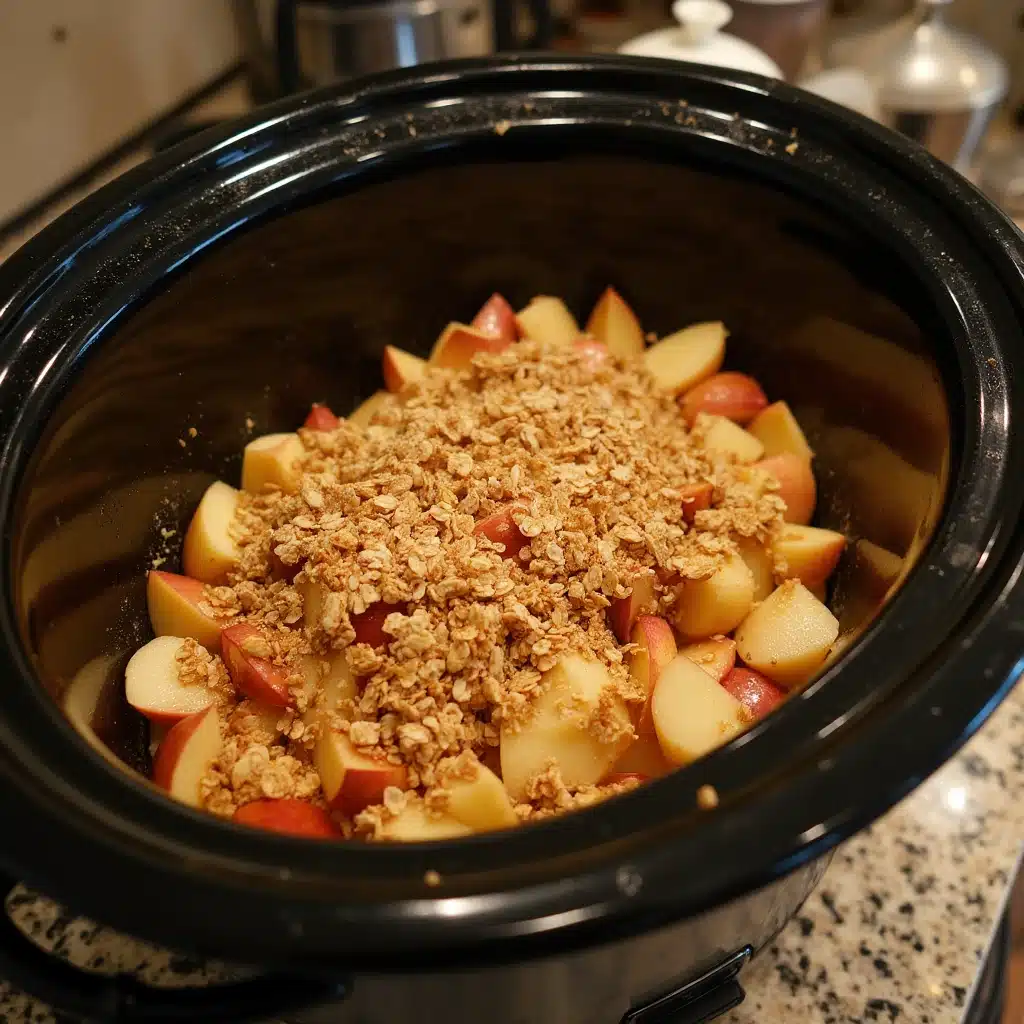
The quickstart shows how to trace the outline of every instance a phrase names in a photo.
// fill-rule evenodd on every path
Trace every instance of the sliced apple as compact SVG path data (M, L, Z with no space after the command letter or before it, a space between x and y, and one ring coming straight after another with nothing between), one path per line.
M549 762L555 761L567 786L596 784L607 772L631 741L633 734L629 714L624 702L615 693L611 679L603 665L576 655L564 655L544 677L543 690L535 701L531 715L517 727L505 726L501 733L501 762L504 785L513 799L520 800L525 796L530 778L545 771ZM604 730L606 734L618 733L610 740L594 733L589 720L600 713L603 724L619 727Z
M303 424L305 428L321 432L329 432L335 430L340 425L340 420L326 404L313 403L310 411Z
M885 596L903 572L903 558L899 555L865 539L859 539L855 546L857 570L867 582L871 592L879 597Z
M725 417L700 413L696 421L696 427L702 434L705 447L712 452L731 455L740 463L752 463L761 457L763 450L762 443L744 429Z
M211 707L181 720L170 729L159 745L153 763L153 782L183 804L196 808L201 806L201 782L221 753L221 740L220 723L216 709Z
M298 433L276 433L254 439L244 448L242 472L242 489L254 495L271 488L277 488L287 493L296 493L300 487L301 475L299 462L305 451Z
M393 637L384 631L384 625L388 616L396 612L404 612L406 608L402 605L383 602L377 602L369 607L365 612L351 615L350 620L356 635L355 642L367 644L374 648L385 646L393 641Z
M423 378L427 370L427 361L413 354L391 345L386 345L383 352L382 363L382 372L386 388L393 393L401 392Z
M768 406L751 421L748 430L764 445L764 454L769 457L787 452L810 461L813 457L813 453L802 430L785 401L778 401Z
M737 736L748 726L749 718L742 705L706 672L685 656L677 656L663 671L652 697L652 715L659 744L667 759L676 766L689 764Z
M699 413L723 416L739 425L746 425L768 405L767 399L758 382L748 375L736 372L721 372L712 375L684 393L679 400L679 406L686 422L693 423Z
M224 663L235 687L240 693L252 699L274 707L289 707L294 701L288 682L288 670L274 665L270 658L270 648L264 635L259 629L248 623L239 623L223 630L221 640L221 652Z
M718 371L724 359L727 332L722 322L708 322L693 325L668 336L656 343L644 352L643 359L646 368L658 387L673 394L684 392Z
M811 590L823 585L835 569L846 545L846 538L840 533L830 530L801 525L788 525L778 534L773 546L775 556L785 562L784 578L796 578Z
M67 718L76 729L101 755L114 764L123 765L95 730L96 715L101 703L105 704L109 694L108 687L117 685L116 677L112 671L119 660L116 656L100 656L86 663L72 679L63 695L61 705ZM154 727L151 723L151 733Z
M384 389L376 392L364 401L347 417L349 421L364 429L371 425L376 414L389 403L392 394Z
M207 488L191 521L183 546L183 567L186 575L209 584L224 584L227 580L227 574L240 560L240 550L232 535L232 526L238 507L239 491L218 480Z
M643 613L656 612L658 603L658 596L656 587L657 577L652 570L644 570L636 575L631 582L632 590L629 596L612 600L608 610L609 625L620 643L627 643L637 617Z
M297 799L283 798L257 800L244 805L234 812L233 821L247 826L294 836L313 838L341 838L341 832L328 813L321 808Z
M786 692L777 686L763 674L745 667L734 667L721 681L721 685L757 718L762 718L773 710L785 700Z
M301 576L295 580L294 585L302 600L303 612L303 622L306 627L315 630L321 626L322 613L325 594L325 589L322 584Z
M510 342L517 341L519 334L515 311L500 293L494 293L487 301L473 319L470 326L488 336Z
M521 533L513 518L514 507L510 506L476 523L473 531L475 535L485 537L493 542L504 545L503 558L516 558L523 547L529 544L530 540Z
M615 775L625 775L638 774L650 779L662 777L676 767L665 757L653 728L653 719L651 733L640 734L627 748L612 767L609 773L601 780L606 783Z
M590 338L583 337L573 342L573 348L581 355L584 366L593 373L607 363L610 355L608 347L603 343Z
M212 652L219 652L222 624L212 615L202 610L202 606L206 603L205 584L189 577L157 570L150 570L147 577L147 603L150 620L154 633L158 636L192 637Z
M473 357L479 353L499 353L510 345L510 341L492 337L465 325L453 322L448 325L439 337L433 348L428 361L429 366L459 370L466 369L471 365Z
M450 815L431 815L421 804L412 804L384 823L380 831L379 838L383 840L407 842L427 842L466 837L472 834L473 830Z
M755 468L769 474L778 484L777 495L785 502L786 508L784 518L786 522L804 525L811 521L816 503L816 483L810 462L806 458L787 452L763 458L755 464Z
M766 545L755 538L735 537L739 554L750 570L754 580L754 602L760 602L770 595L775 588L774 559L772 552Z
M586 333L605 344L611 353L622 360L630 360L642 357L645 350L645 337L639 321L632 309L614 288L607 287L592 311L586 325Z
M838 622L830 610L797 580L788 580L782 584L746 618L736 631L737 652L746 665L763 673L779 685L789 689L804 683L820 668L839 632Z
M137 651L128 662L125 671L125 691L127 702L152 721L163 723L174 723L205 709L213 703L213 693L205 686L183 684L180 680L180 668L178 657L185 643L185 637L162 636L154 639Z
M754 603L755 580L752 573L739 554L729 554L719 569L709 577L699 580L685 580L678 588L676 602L672 611L673 624L685 638L695 640L729 633L746 617Z
M735 663L736 645L734 641L726 637L718 637L683 646L678 652L687 657L719 682L733 669Z
M637 646L628 654L628 664L631 677L647 698L640 713L634 717L638 733L653 732L653 726L650 716L649 698L662 670L677 654L677 644L671 627L665 619L656 616L642 615L637 618L630 636L631 643Z
M683 486L681 498L683 518L685 522L692 524L698 512L708 510L711 506L714 490L712 483L698 483Z
M545 296L537 296L531 300L529 304L517 314L517 325L522 336L533 341L552 346L569 346L578 338L581 332L574 317L560 298Z
M630 642L636 646L628 656L629 669L631 677L649 697L663 669L677 655L677 644L671 627L665 619L656 616L642 615L637 618L630 636Z
M362 754L343 733L325 730L316 740L313 750L313 760L320 778L323 792L329 807L352 816L368 806L381 803L385 789L389 787L406 788L407 772L405 765L395 765L384 759Z
M507 791L498 776L477 761L473 766L475 773L472 778L459 777L447 779L443 784L448 796L447 814L475 831L487 831L510 827L518 825L518 819Z

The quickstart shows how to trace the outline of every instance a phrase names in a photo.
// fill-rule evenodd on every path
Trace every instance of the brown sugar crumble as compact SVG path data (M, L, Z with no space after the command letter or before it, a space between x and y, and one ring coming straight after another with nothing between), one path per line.
M214 691L223 733L222 753L201 783L204 808L225 817L254 799L289 797L325 807L311 751L324 719L313 717L333 658L342 657L359 687L338 701L327 722L362 754L405 768L404 785L388 787L382 803L352 815L333 811L345 836L381 837L391 819L414 803L427 818L444 815L452 779L472 778L476 763L494 760L502 730L529 719L547 673L566 654L579 654L605 666L614 688L595 710L562 706L561 715L587 715L587 728L605 740L624 728L610 701L617 696L635 710L644 703L606 618L611 601L628 596L638 574L655 571L657 614L669 615L678 581L710 577L736 549L735 537L767 538L780 528L782 504L765 475L705 447L700 422L688 429L672 396L659 392L641 366L612 361L594 368L573 348L547 348L525 341L497 354L477 354L468 370L433 369L404 393L383 398L366 428L343 419L334 430L302 430L301 484L297 492L242 493L234 528L241 555L225 586L207 587L204 607L221 619L258 625L264 639L250 653L286 671L294 707L272 710L237 695L219 658L189 640L178 657L182 674ZM586 806L638 785L635 778L595 786L567 787L554 763L531 779L514 813L523 821ZM473 532L481 521L507 510L526 543L510 558L503 544ZM684 520L682 489L699 481L713 484L712 506ZM382 643L357 642L357 627L369 615L377 615Z

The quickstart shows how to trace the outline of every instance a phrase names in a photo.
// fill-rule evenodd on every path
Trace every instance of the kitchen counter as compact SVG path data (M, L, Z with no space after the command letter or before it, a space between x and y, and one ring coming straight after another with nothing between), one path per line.
M723 1019L728 1024L862 1024L898 1021L902 1024L959 1024L966 1014L981 964L1004 912L1024 847L1024 685L1019 685L963 751L886 816L840 848L819 887L770 948L764 951L740 977L748 995L744 1004ZM48 900L20 891L12 901L14 918L45 947L81 965L109 971L138 969L150 983L186 984L223 978L223 970L131 940L65 913ZM0 1020L42 1023L55 1020L46 1008L0 984Z

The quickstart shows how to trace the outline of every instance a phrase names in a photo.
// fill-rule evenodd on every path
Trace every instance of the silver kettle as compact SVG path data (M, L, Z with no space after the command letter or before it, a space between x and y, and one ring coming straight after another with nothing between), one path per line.
M1008 92L1009 76L1004 62L977 39L948 25L943 10L952 0L917 0L912 12L892 23L833 42L828 59L832 66L853 66L863 71L875 93L883 122L921 143L933 153L962 172L966 171L991 119Z

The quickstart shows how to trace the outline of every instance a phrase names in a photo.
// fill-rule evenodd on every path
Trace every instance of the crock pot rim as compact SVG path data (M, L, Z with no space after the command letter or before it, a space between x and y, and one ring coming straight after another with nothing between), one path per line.
M28 302L41 300L46 287L52 287L55 262L61 259L48 254L64 252L84 235L88 234L88 225L100 212L115 208L120 204L111 201L116 197L130 196L137 187L149 182L152 176L176 180L175 166L192 160L198 174L205 161L229 139L252 132L256 125L273 125L280 110L301 114L349 104L351 94L342 88L315 97L281 104L229 130L203 134L202 138L185 144L184 148L166 155L152 168L139 171L105 190L65 221L60 221L32 243L5 268L0 269L0 325L6 318L10 324L16 319L15 308L20 304L23 313ZM568 60L561 58L531 58L527 60L531 69L545 73L591 69L601 72L612 72L615 68L638 75L676 76L680 86L692 80L712 85L736 84L765 97L780 98L802 108L817 108L834 122L840 114L844 120L853 122L861 133L875 134L882 148L896 151L923 167L947 189L958 193L971 209L975 220L989 220L996 244L1005 245L1017 267L1016 298L1018 314L1021 307L1019 242L1008 234L1007 224L969 192L960 181L907 143L883 134L873 125L823 101L810 101L802 94L748 75L731 74L715 69L696 69L686 75L680 75L678 67L664 62L624 61L620 58ZM560 941L565 941L570 934L578 938L592 933L599 921L602 937L610 937L618 926L628 931L666 921L672 916L692 912L711 902L736 894L753 882L751 878L732 886L709 887L699 900L665 900L662 907L644 906L646 899L625 893L618 872L610 873L606 868L575 880L570 903L599 908L597 913L571 920L547 933L534 933L532 938L520 930L519 952L528 946L535 952L543 947L546 936L557 933ZM461 62L436 69L421 69L416 73L383 76L356 91L359 96L374 95L374 88L378 87L377 102L395 92L401 98L404 85L425 84L429 87L451 80L451 75L458 72L460 85L475 73L485 82L514 68L521 73L511 61L479 61ZM761 882L830 845L882 805L877 803L871 808L864 804L855 814L837 815L821 835L807 839L782 860L760 874ZM199 832L233 834L231 841L278 851L283 855L299 855L299 844L289 840L242 833L230 826L224 826L205 817L181 810L161 800L175 817L195 819L191 827L197 836ZM1002 658L1003 669L993 669L991 688L981 705L969 718L967 728L956 728L953 735L940 739L941 730L936 728L936 749L945 754L979 724L982 709L1006 687L1011 662ZM372 856L393 860L401 859L413 874L442 856L441 848L422 847L417 850L373 850ZM612 809L610 805L572 818L576 828L601 834L598 823ZM414 916L400 916L390 924L401 923L417 943L429 938L414 927ZM524 900L518 910L527 909L527 902L535 907L560 894L535 889L533 895L541 900ZM987 613L989 619L1001 617L1000 611L1014 594L1005 593L1003 603L994 603ZM89 752L97 770L108 772L115 785L121 781L98 757ZM487 937L492 940L501 935L513 934L507 919L503 927L494 927ZM267 944L254 942L251 946L255 959L262 959L268 950ZM653 864L648 869L637 864L636 869L642 878L653 879L658 873ZM568 826L563 822L554 822L535 831L546 830L549 835ZM462 846L485 845L495 840L482 837ZM948 675L952 661L936 674L931 682ZM436 902L437 894L424 891L423 896L429 902ZM32 271L41 264L41 276L32 281ZM378 915L380 926L387 926L386 915ZM639 793L628 799L634 801L649 797ZM370 937L362 931L359 939L364 943ZM110 238L108 234L101 239L93 239L94 245ZM922 769L929 772L936 764L926 764ZM497 841L507 844L512 837L506 836ZM707 766L722 759L716 757L708 760ZM536 924L537 914L531 910L531 920ZM658 786L672 785L674 780L667 780ZM475 945L481 938L477 936L470 939ZM224 952L222 946L208 952ZM891 801L891 791L882 802ZM571 907L562 911L563 916L570 913ZM920 768L911 777L920 777ZM828 123L827 128L834 129L835 123ZM79 751L85 747L77 742ZM931 716L939 721L943 716ZM584 903L580 902L590 892Z

